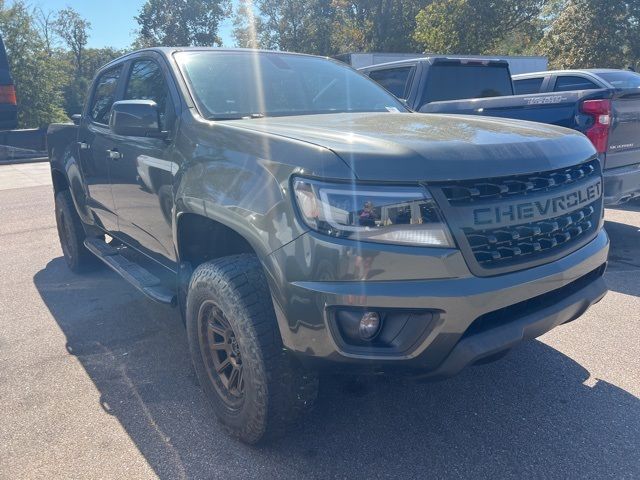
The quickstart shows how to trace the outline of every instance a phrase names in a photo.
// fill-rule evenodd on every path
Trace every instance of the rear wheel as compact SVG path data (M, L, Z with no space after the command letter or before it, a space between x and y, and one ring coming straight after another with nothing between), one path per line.
M70 269L74 272L78 273L90 271L99 266L99 261L92 253L88 251L84 245L84 241L86 237L82 223L73 203L71 194L68 190L64 190L57 193L55 197L55 210L57 229L65 261Z
M304 370L283 348L267 283L261 266L255 255L244 254L221 258L201 265L193 273L187 296L186 321L191 355L199 381L212 404L217 417L230 433L247 443L256 443L266 437L282 434L287 426L298 418L315 400L318 382L316 374Z

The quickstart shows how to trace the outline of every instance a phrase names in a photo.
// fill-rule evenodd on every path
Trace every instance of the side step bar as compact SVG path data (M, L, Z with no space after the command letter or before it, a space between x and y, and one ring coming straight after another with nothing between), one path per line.
M119 251L100 239L94 238L87 238L84 242L85 247L118 274L148 297L155 301L165 304L176 305L176 295L168 289L162 286L160 280L151 273L139 265L130 261L119 253Z

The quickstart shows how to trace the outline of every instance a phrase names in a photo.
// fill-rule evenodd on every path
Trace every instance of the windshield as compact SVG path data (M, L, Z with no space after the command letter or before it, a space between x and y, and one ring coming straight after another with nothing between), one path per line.
M375 83L346 66L324 58L308 56L261 52L231 52L196 51L176 53L176 58L203 115L210 119L228 119L250 117L349 112L407 111L399 101Z
M638 73L627 71L616 71L614 72L603 72L596 74L600 77L612 85L615 89L621 89L640 88L640 76Z

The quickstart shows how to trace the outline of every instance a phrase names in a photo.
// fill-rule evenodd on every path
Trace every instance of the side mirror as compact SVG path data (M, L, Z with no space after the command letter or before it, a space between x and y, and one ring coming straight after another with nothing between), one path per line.
M70 116L72 121L75 125L80 125L82 119L82 115L80 114L74 114Z
M166 136L166 132L161 131L160 124L160 118L158 108L156 102L149 100L125 100L114 103L111 110L109 124L110 128L115 134L125 136L132 136L162 138Z

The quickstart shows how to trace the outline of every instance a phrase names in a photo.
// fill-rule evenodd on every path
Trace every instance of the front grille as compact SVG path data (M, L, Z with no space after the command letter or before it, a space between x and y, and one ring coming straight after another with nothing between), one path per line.
M484 276L500 274L540 264L571 252L595 237L600 226L602 210L601 181L599 185L599 195L591 195L583 199L571 208L562 207L544 212L529 210L529 216L521 215L518 219L514 213L521 207L552 201L582 192L597 185L602 174L599 159L594 160L582 164L555 170L524 175L455 182L430 187L434 191L469 266L474 274Z
M465 229L465 234L477 262L484 267L494 267L518 259L526 260L526 257L544 253L563 245L578 241L579 238L587 236L597 228L598 220L594 216L596 209L590 205L582 209L569 214L538 222L521 225L513 227L479 231L471 229Z
M480 181L476 180L458 182L444 186L442 190L449 203L455 206L469 204L484 200L496 200L541 192L548 192L565 187L582 180L598 175L600 171L600 164L598 159L586 163L566 168L528 175L494 178Z

